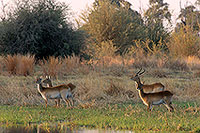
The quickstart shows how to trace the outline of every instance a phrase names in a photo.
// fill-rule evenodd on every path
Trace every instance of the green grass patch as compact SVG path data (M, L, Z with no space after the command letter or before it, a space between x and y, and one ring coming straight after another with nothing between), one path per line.
M175 112L171 113L163 106L155 106L152 112L146 112L146 106L140 103L132 104L134 103L116 104L109 104L96 107L86 108L88 109L78 108L68 109L64 107L59 108L49 107L47 109L42 106L16 106L0 105L0 120L1 126L6 126L21 125L25 126L33 124L37 125L42 124L48 126L53 124L59 125L63 125L75 128L84 127L98 129L124 130L139 131L200 131L200 114L199 105L193 102L174 102Z

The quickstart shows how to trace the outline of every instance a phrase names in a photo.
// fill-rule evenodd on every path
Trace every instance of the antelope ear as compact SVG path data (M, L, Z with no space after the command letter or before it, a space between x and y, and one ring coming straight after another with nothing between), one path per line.
M52 79L50 78L52 77L48 76L49 79Z

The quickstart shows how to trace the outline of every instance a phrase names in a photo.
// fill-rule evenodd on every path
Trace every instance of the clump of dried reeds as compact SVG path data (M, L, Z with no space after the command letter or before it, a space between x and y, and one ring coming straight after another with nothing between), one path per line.
M0 74L2 74L4 70L3 71L4 67L4 59L1 55L0 57Z
M23 76L31 75L33 72L35 61L35 57L32 55L21 55L17 54L19 55L6 55L8 56L4 57L4 61L5 67L7 71L9 74L18 75L25 75Z
M184 60L189 68L191 69L195 69L199 70L200 66L200 58L196 56L189 56L186 58L184 58Z
M165 67L173 70L185 70L183 71L189 70L189 69L186 62L184 60L178 59L171 59L166 63Z
M62 60L63 62L63 74L67 74L65 75L72 74L88 74L91 70L87 63L83 58L81 62L81 60L79 56L75 56L74 53L72 56L66 57Z
M61 71L62 66L62 62L61 58L52 56L51 56L47 59L43 59L45 60L40 61L40 63L39 63L42 69L44 75L48 75L53 77L57 77L58 75Z
M33 73L35 60L34 56L28 55L24 56L19 56L18 61L17 69L16 70L16 74L19 75L25 75L23 76L31 75Z

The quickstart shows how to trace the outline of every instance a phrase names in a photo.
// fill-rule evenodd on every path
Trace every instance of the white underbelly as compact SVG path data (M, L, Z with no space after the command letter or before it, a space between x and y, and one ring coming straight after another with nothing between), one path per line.
M155 105L158 105L164 103L164 101L162 99L158 101L155 101L151 104Z
M61 98L61 94L60 93L56 91L57 92L49 92L46 94L47 98L52 99L60 99Z

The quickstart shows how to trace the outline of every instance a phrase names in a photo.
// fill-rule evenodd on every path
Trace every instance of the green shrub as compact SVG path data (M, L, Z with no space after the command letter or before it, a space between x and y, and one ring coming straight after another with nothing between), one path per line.
M82 42L82 33L73 29L73 25L69 21L69 9L68 5L54 1L48 0L37 0L35 1L20 1L16 9L14 9L14 13L8 16L8 18L0 22L0 32L1 30L0 39L0 51L4 54L25 54L29 53L34 54L36 58L42 59L43 57L54 56L61 56L70 55L73 53L79 54Z

